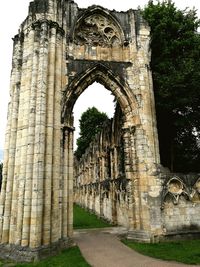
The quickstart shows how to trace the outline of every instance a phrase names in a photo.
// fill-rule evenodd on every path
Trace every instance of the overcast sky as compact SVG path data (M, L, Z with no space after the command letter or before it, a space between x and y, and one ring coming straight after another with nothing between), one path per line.
M9 84L11 67L12 51L12 42L11 38L16 34L17 34L19 26L23 21L26 17L28 13L29 0L7 0L1 2L0 29L0 115L1 113L0 122L0 149L2 149L4 145L4 138L6 123L7 106L9 99ZM85 97L81 96L78 100L75 107L76 114L77 110L81 113L88 108L86 107L95 105L99 109L103 111L108 113L109 116L112 116L112 98L109 94L105 96L104 92L108 92L102 87L97 87L96 88L94 84L91 89L86 90ZM148 0L122 0L124 1L116 0L74 0L81 7L87 7L94 4L103 6L109 9L115 9L119 11L125 11L129 9L137 9L138 6L142 7L147 4ZM184 9L187 7L191 8L195 7L198 11L198 15L200 19L200 0L174 0L178 8Z

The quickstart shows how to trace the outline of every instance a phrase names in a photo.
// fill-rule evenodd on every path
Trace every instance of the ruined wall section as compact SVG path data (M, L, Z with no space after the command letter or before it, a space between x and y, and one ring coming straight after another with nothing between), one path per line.
M123 138L124 146L126 179L130 179L132 186L132 195L131 204L133 213L128 215L131 221L132 219L131 228L138 230L160 234L161 230L160 212L157 206L160 205L160 199L161 185L157 170L157 166L159 163L159 156L155 113L154 106L153 88L151 78L151 71L149 66L150 58L149 44L150 38L150 30L147 24L143 20L139 11L135 10L131 10L124 12L110 11L99 6L92 6L86 9L81 9L72 1L52 1L48 0L48 5L44 5L36 15L34 9L31 9L30 15L28 21L36 18L39 22L45 18L50 24L56 22L59 28L64 29L65 36L63 54L65 57L65 73L62 81L66 84L62 88L61 96L62 100L62 125L64 132L61 138L68 140L67 133L69 129L73 130L73 118L72 114L73 106L80 94L91 84L96 81L102 84L115 95L124 113ZM45 7L48 7L48 12L44 13ZM71 181L74 175L70 173ZM34 1L35 4L41 1ZM70 149L67 145L65 149ZM147 239L151 238L147 235ZM38 4L37 11L40 5ZM67 160L69 155L66 155ZM72 217L70 221L72 224Z
M65 105L65 110L70 110L78 97L89 85L96 81L102 84L115 95L123 111L124 115L123 135L125 156L125 173L126 179L130 179L132 184L132 198L131 202L133 213L128 215L132 219L131 228L137 232L141 230L141 234L146 240L152 238L148 235L149 231L158 235L162 233L161 228L160 210L157 207L161 205L160 193L161 193L161 182L158 173L158 166L160 162L154 103L153 87L152 83L150 65L150 52L149 48L150 36L150 29L143 20L139 11L131 10L124 12L111 11L97 6L92 6L86 10L79 9L76 23L71 36L73 42L69 42L68 58L67 63L69 88L65 95L70 99L71 105L68 101L69 108ZM84 76L84 82L80 81ZM132 237L136 233L132 231ZM71 122L70 118L66 121Z
M99 216L104 218L114 224L122 225L127 227L129 226L130 200L130 187L131 181L125 178L124 159L123 128L122 130L123 120L122 113L118 105L114 118L106 122L101 132L97 134L85 153L79 161L75 161L74 184L74 199L76 203L94 212Z

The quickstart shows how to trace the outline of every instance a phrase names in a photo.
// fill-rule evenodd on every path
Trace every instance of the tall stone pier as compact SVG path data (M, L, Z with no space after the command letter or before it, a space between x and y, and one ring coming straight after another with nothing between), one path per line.
M152 82L150 67L150 30L148 26L143 20L139 11L131 10L124 12L110 11L99 6L92 6L82 10L72 0L35 0L29 4L28 16L21 25L18 33L13 39L14 44L10 90L10 101L8 109L8 118L4 156L3 182L0 200L0 256L11 258L20 261L32 261L70 245L73 233L73 107L76 101L83 91L94 82L100 83L114 94L122 112L122 132L125 179L129 179L130 195L128 222L129 232L132 237L150 242L163 233L161 222L161 182L157 167L160 164ZM113 160L113 165L118 162Z

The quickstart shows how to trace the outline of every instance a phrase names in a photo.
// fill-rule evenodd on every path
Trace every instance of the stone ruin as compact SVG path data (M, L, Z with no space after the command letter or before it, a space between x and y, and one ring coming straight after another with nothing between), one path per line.
M95 137L80 160L74 159L74 202L83 207L96 214L100 217L108 221L114 225L121 225L129 229L131 223L133 219L131 216L133 204L132 191L132 184L131 180L126 178L125 171L125 166L129 164L133 170L134 168L133 162L126 162L125 153L125 148L131 153L131 142L124 142L123 118L121 109L118 105L113 119L107 121L103 126L102 130ZM185 238L189 237L195 238L199 237L199 225L200 181L199 174L190 174L172 173L168 170L163 168L162 166L158 166L158 171L162 180L162 189L159 206L161 210L161 218L163 225L163 235L157 238L158 240L169 239L176 239L182 236ZM129 233L129 237L136 240L136 237ZM138 241L142 238L140 234Z
M138 10L130 10L126 12L111 11L99 6L93 6L83 9L71 0L35 0L30 3L28 15L20 27L18 33L13 39L14 43L10 89L10 98L4 155L3 183L0 198L0 256L18 261L31 261L39 259L71 245L73 234L73 196L75 192L75 200L98 213L114 223L126 226L129 238L147 242L154 242L164 238L186 235L198 236L200 228L200 175L190 175L173 174L163 169L160 162L153 89L150 65L151 54L149 48L151 31ZM85 89L94 82L100 83L114 94L118 104L114 118L90 146L80 163L74 165L73 148L73 105Z

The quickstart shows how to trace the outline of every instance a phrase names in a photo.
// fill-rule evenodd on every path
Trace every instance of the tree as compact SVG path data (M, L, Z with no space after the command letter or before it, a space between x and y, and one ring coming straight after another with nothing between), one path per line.
M159 140L160 146L161 162L164 166L168 167L173 171L181 171L185 172L192 171L200 171L200 149L199 145L200 131L200 40L200 36L197 32L200 22L197 18L196 10L187 10L182 11L177 9L172 1L166 1L154 3L150 0L143 12L143 15L151 27L151 47L152 53L151 66L153 78Z
M89 145L94 137L102 128L104 124L108 119L107 114L99 111L94 107L90 108L89 108L81 115L81 119L79 120L80 126L80 136L77 140L77 149L75 152L75 156L77 157L78 161L84 153L86 149Z

